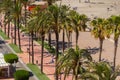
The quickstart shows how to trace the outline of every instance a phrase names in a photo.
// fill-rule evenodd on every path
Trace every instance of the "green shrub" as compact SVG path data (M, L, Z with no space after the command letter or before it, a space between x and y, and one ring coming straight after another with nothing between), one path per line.
M8 63L13 64L14 62L18 62L18 56L12 53L8 54L5 54L4 56L4 60Z
M29 71L23 70L17 70L14 74L14 76L15 80L29 80L29 75L30 77Z

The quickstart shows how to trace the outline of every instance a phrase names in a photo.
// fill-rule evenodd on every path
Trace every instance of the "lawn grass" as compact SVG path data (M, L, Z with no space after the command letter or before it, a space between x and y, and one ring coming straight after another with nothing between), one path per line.
M40 71L40 70L37 65L31 64L27 64L27 65L31 70L38 78L40 80L50 80L43 72L43 75Z
M17 53L22 53L22 52L17 45L11 43L10 45L9 43L10 47L12 47L13 50Z
M2 38L6 40L9 39L7 35L0 29L0 34L2 37Z

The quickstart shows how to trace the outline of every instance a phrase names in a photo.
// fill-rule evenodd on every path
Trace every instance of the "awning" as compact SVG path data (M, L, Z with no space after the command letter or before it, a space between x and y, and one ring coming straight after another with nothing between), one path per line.
M0 54L0 67L7 67L11 64L7 63L6 62L4 59L4 56L1 52Z

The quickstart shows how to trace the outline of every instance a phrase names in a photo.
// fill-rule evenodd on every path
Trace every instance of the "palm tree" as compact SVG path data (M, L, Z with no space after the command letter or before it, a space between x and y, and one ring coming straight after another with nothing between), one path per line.
M8 34L7 34L9 38L10 29L10 25L11 17L10 18L11 12L11 8L13 4L11 0L3 0L1 4L0 5L0 9L1 13L4 13L5 14L4 19L4 23L5 21L4 25L5 23L4 28L5 34L6 32L6 25L8 25Z
M61 8L57 5L52 5L48 7L48 10L50 15L49 15L51 19L52 25L51 23L51 28L54 30L56 39L56 44L55 49L56 47L55 55L56 53L56 59L55 57L56 61L55 59L56 68L55 75L56 73L55 78L56 76L56 80L58 80L57 64L58 57L59 53L58 55L59 49L58 45L59 37L59 29L60 31L59 23L60 9Z
M116 80L116 79L119 74L119 68L114 71L113 70L109 64L110 63L104 62L93 62L90 64L90 68L89 71L83 74L82 77L83 79L96 80Z
M93 36L94 34L94 37L99 39L100 43L100 48L99 61L101 61L101 57L103 45L103 42L107 36L108 39L110 36L110 35L108 27L108 21L104 19L100 18L95 19L97 20L92 20L91 23L92 27L93 27L91 32L92 34Z
M76 47L78 43L79 31L85 31L86 26L87 28L86 24L87 20L87 16L83 14L84 15L81 15L75 11L73 10L71 10L69 14L70 14L70 17L72 24L71 24L73 29L76 34Z
M78 80L79 77L78 76L85 72L85 68L89 62L90 61L92 61L92 58L89 52L85 49L79 49L77 45L76 48L77 49L70 48L61 56L60 57L57 64L57 66L58 64L57 69L59 73L64 72L65 76L64 74L64 80L66 79L66 78L71 72L72 70L73 78L74 80Z
M18 42L19 48L21 51L21 47L20 36L20 21L22 8L22 4L21 4L20 0L19 0L14 3L16 3L13 8L13 15L16 21L17 26L18 30ZM16 30L15 29L15 31L16 31Z
M68 6L64 5L60 7L62 8L60 9L62 9L60 13L60 19L61 23L62 33L63 39L62 37L63 41L62 43L63 53L65 49L65 42L64 44L65 40L65 30L67 26L69 26L68 22L69 24L70 22L70 21L68 17L69 10L70 8Z
M55 60L56 58L55 62L56 66L56 73L55 71L56 75L56 80L58 80L58 76L57 67L57 62L59 53L59 49L58 45L60 44L58 44L59 38L59 33L61 29L61 24L65 24L63 23L62 22L60 16L61 18L61 12L65 10L60 6L56 5L52 5L48 7L48 11L50 18L50 23L51 21L50 26L50 28L55 32L56 42L56 48L55 46L56 51L55 52L56 56Z
M112 28L112 32L114 35L114 61L113 59L114 64L113 65L115 70L116 62L116 57L118 45L118 43L120 32L120 16L112 16L107 20L109 20L111 28Z
M11 18L10 13L9 11L6 16L5 14L6 17L4 21L5 26L4 24L5 28L5 34L6 32L6 26L8 26L7 29L8 27L7 35L9 39L10 35L10 31L11 27L10 29L10 24L12 20L12 16ZM12 35L11 34L11 36L12 36Z
M48 32L49 28L49 16L45 16L47 15L47 11L45 10L41 12L40 12L38 16L36 17L38 17L37 20L36 24L37 22L37 27L38 29L37 30L41 37L42 46L41 49L41 71L43 74L43 61L44 47L44 42L45 34Z
M32 16L34 17L30 18L27 24L26 31L28 31L28 32L31 36L31 44L32 50L31 48L32 52L32 64L34 64L34 49L33 40L34 32L36 31L36 27L34 27L38 25L36 24L37 20L37 17L36 16Z
M24 6L25 11L24 15L25 19L24 17L25 21L25 28L26 26L27 20L26 22L27 15L27 6L29 2L29 0L21 0L21 2Z

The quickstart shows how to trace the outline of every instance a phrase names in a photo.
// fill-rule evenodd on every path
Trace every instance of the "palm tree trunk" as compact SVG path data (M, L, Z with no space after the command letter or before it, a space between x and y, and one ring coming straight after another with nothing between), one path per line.
M72 46L72 31L71 34L71 38L70 43L71 41L71 48Z
M57 66L57 62L59 54L59 43L58 45L59 38L59 34L56 30L55 34L56 36L56 52L55 65L55 69L56 67L55 72L55 80L58 80L58 73Z
M116 57L118 44L118 40L117 38L114 42L114 59L113 63L114 61L113 66L114 71L115 70L116 64Z
M20 35L20 31L19 20L19 15L17 21L18 33L18 42L19 48L21 51L21 46Z
M68 45L67 43L69 49L70 47L70 30L67 34L68 40Z
M34 49L33 38L33 32L31 32L31 39L32 43L31 41L32 53L32 64L34 64Z
M78 76L76 74L75 76L75 80L77 80Z
M14 44L16 44L16 30L17 32L16 25L16 17L14 20Z
M48 35L48 43L51 50L51 30L49 30Z
M8 35L7 33L9 39L10 33L10 20L8 23Z
M44 34L42 34L41 37L42 41L41 54L41 71L43 74L43 60L44 48Z
M100 41L100 50L99 57L99 61L101 61L102 50L103 44L103 39L99 39Z
M14 18L14 44L16 44L16 29L17 31L16 26L16 18ZM16 0L14 0L14 5L16 5Z
M30 38L31 40L30 32L27 34L29 34L28 41L29 53L29 63L31 63L31 58L30 60L31 52L31 42Z
M78 40L79 34L80 33L76 32L76 47L78 44Z
M63 51L64 53L65 47L65 43L64 45L65 41L65 30L63 28L63 40L62 45Z
M10 33L10 20L8 19L8 35L7 33L8 37L9 39ZM8 12L8 17L10 16L10 12Z
M4 23L4 31L6 35L6 25Z

